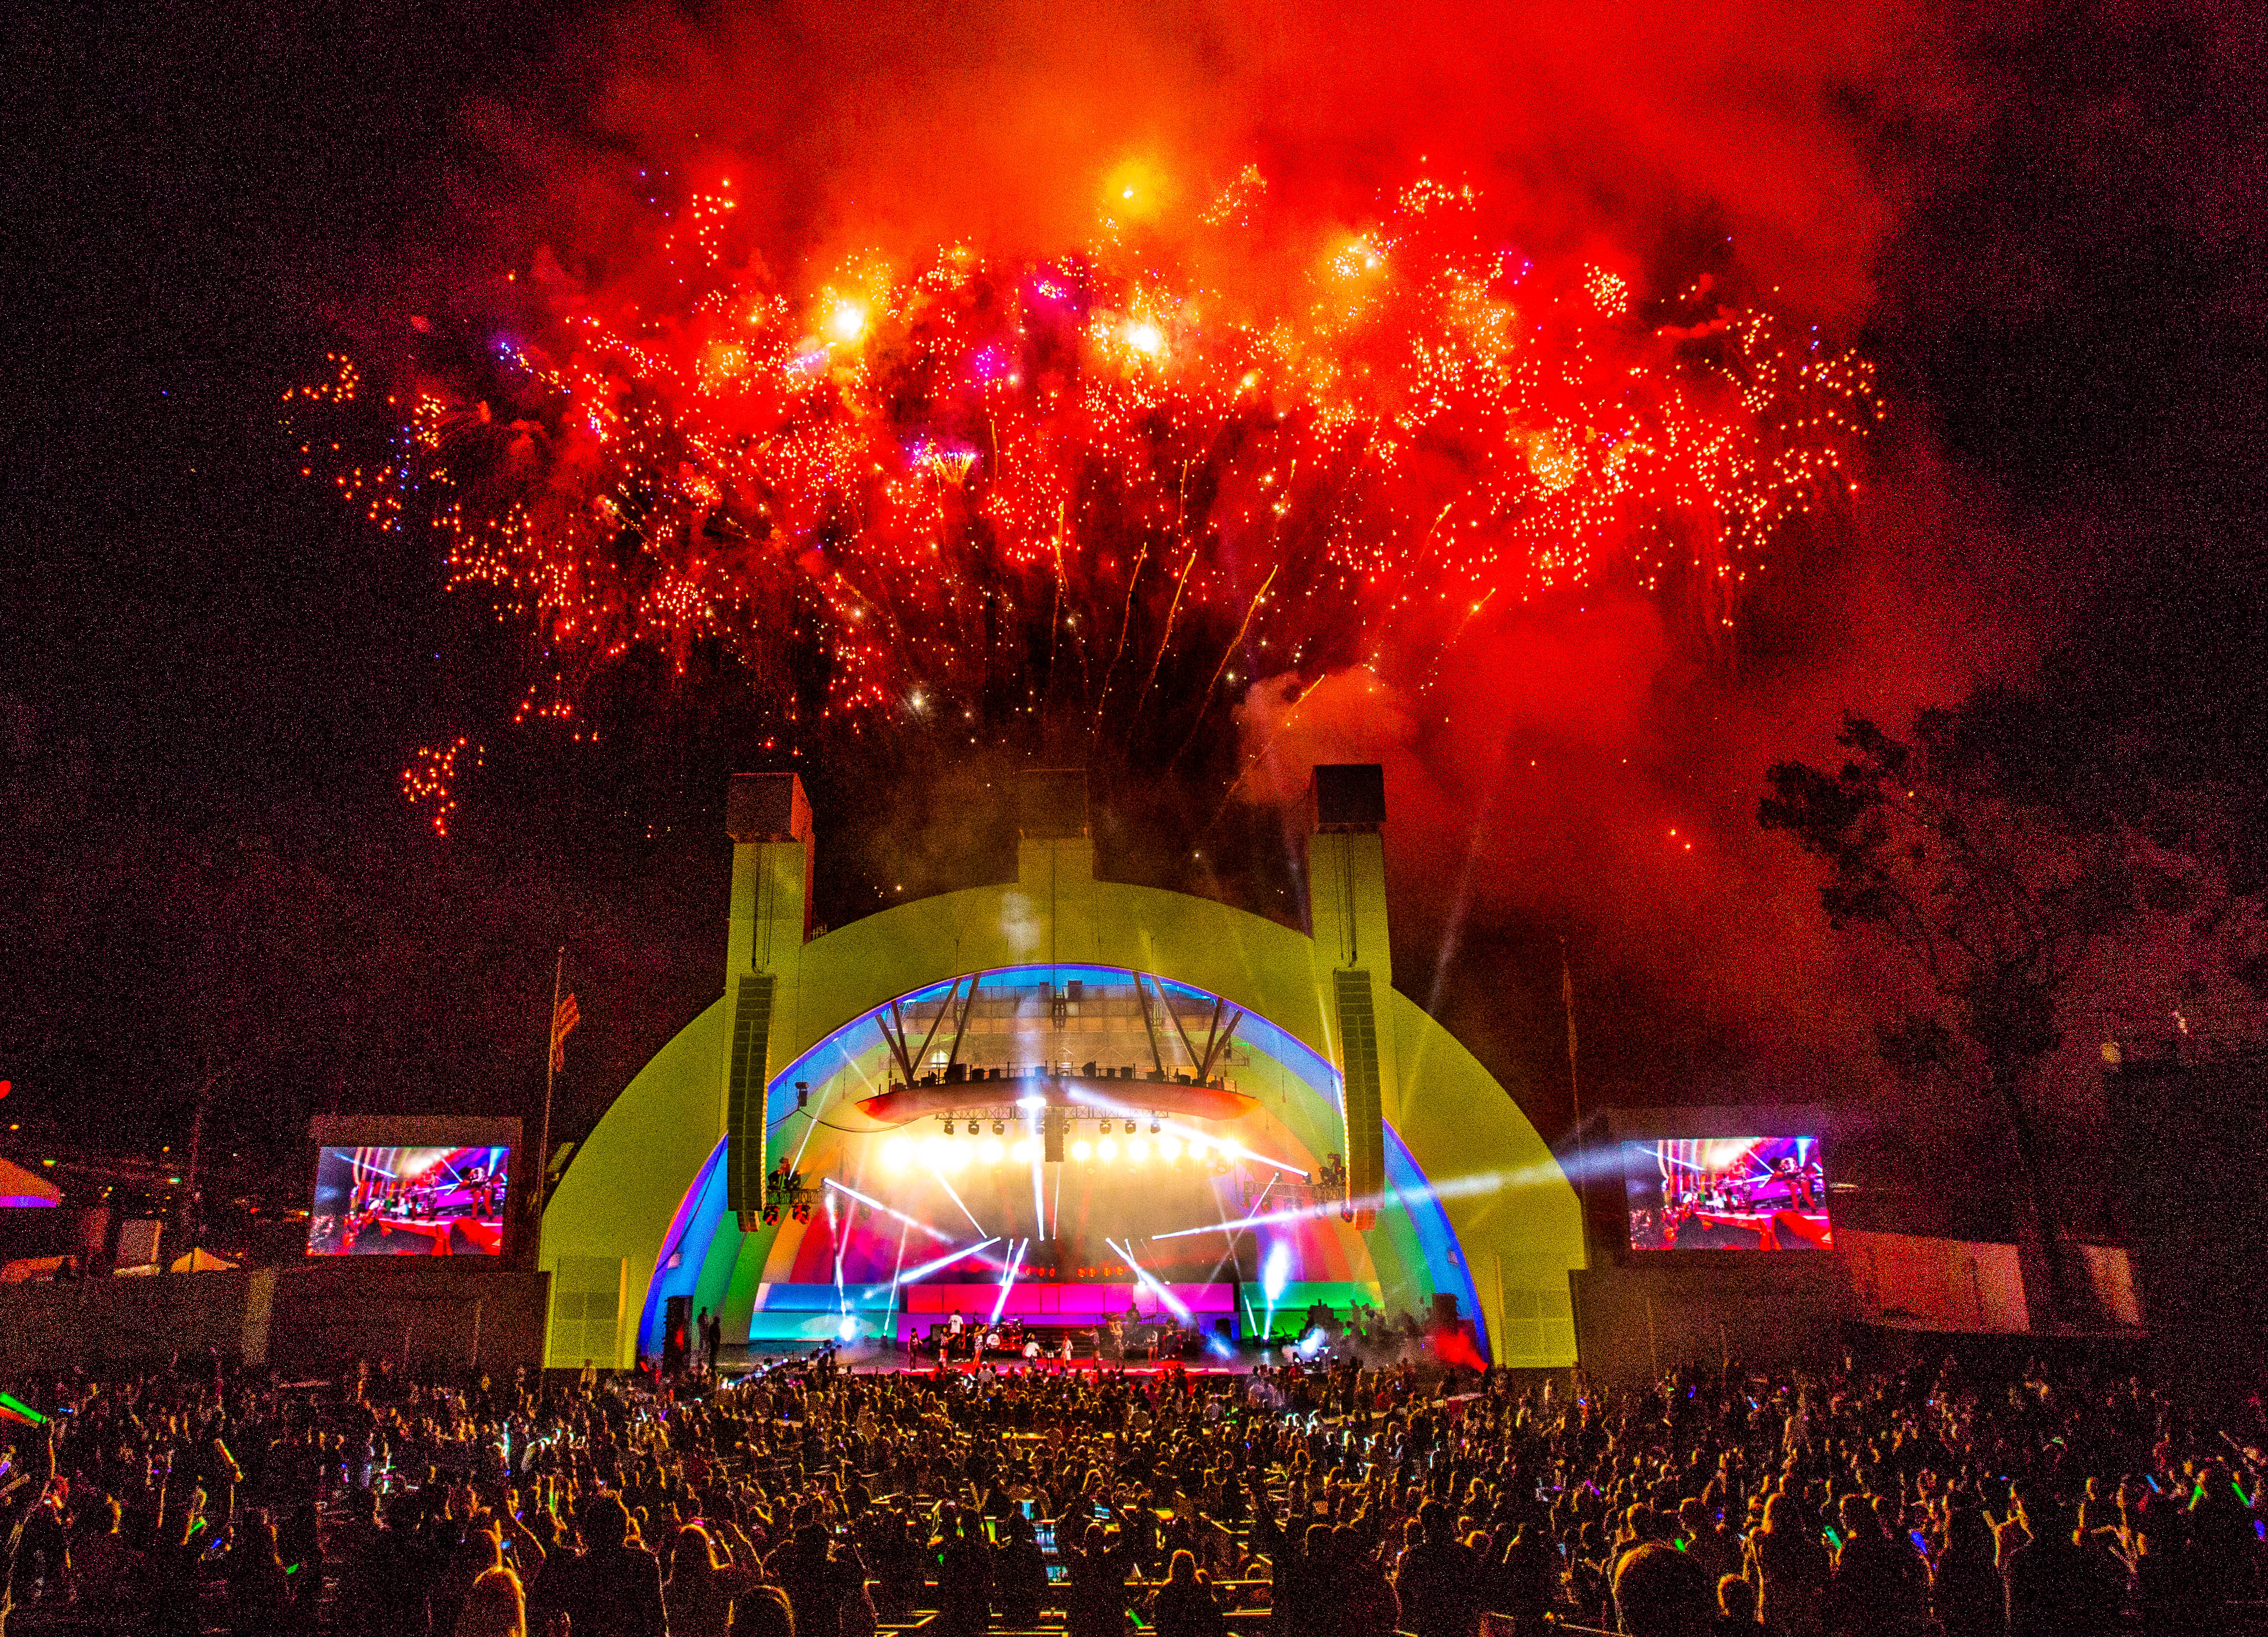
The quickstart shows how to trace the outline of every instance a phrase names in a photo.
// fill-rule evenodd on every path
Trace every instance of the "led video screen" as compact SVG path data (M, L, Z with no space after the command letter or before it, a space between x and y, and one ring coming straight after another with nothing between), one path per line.
M308 1242L309 1254L326 1256L500 1255L503 1251L510 1148L505 1147L325 1147L320 1149Z
M1624 1161L1631 1249L1643 1251L1727 1250L1823 1251L1832 1248L1826 1179L1815 1136L1712 1138L1625 1142Z

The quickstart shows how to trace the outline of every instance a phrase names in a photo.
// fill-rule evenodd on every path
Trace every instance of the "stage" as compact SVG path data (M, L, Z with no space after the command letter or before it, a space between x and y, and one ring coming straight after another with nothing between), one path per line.
M1480 1065L1390 985L1380 774L1368 766L1322 769L1312 812L1310 934L1203 899L1097 877L1079 775L1040 773L1018 782L1016 879L894 906L820 937L811 932L809 807L792 774L737 778L726 802L733 850L725 993L641 1069L573 1156L545 1209L539 1265L556 1275L546 1358L557 1368L656 1359L717 1315L728 1342L796 1353L828 1342L899 1345L950 1318L1020 1320L1033 1331L1088 1330L1136 1309L1225 1343L1300 1333L1313 1302L1427 1318L1440 1299L1472 1322L1483 1356L1537 1366L1572 1360L1565 1272L1585 1262L1577 1202L1548 1146ZM1403 1106L1399 1085L1423 1064L1427 1095Z
M854 1353L847 1350L837 1356L836 1368L843 1373L976 1375L987 1371L997 1375L1093 1375L1106 1373L1139 1378L1180 1375L1197 1377L1244 1377L1262 1364L1281 1362L1277 1357L1240 1351L1233 1360L1209 1355L1202 1359L1157 1363L1145 1360L1120 1364L1093 1357L1060 1360L996 1360L978 1364L959 1361L940 1367L936 1359L860 1350ZM762 1353L750 1348L726 1346L720 1354L718 1375L727 1386L776 1365L793 1362L811 1356L802 1353Z

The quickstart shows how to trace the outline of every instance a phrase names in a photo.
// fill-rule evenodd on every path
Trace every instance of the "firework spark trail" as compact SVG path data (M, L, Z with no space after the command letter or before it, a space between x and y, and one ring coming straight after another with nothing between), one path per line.
M1197 548L1192 546L1187 553L1181 572L1175 577L1174 594L1167 609L1157 649L1141 689L1128 719L1128 736L1130 741L1136 723L1153 688L1171 643L1173 630L1190 573L1197 559Z
M1099 739L1104 709L1107 705L1112 677L1125 651L1127 637L1131 626L1135 594L1148 552L1146 544L1138 549L1129 576L1119 633L1110 660L1104 672L1101 688L1097 696L1094 717L1088 734L1090 743Z
M402 771L400 778L405 799L414 807L430 802L433 807L430 822L437 837L447 837L449 821L459 806L453 790L459 776L459 759L469 749L475 767L482 763L482 748L461 736L443 748L420 747L411 765Z
M1415 183L1380 222L1298 269L1290 301L1245 299L1227 275L1265 199L1243 178L1236 206L1201 215L1172 277L1114 224L1088 251L1049 262L997 262L956 248L909 270L859 257L796 299L750 274L726 187L693 195L657 239L666 278L627 273L605 299L545 295L524 282L500 338L453 356L421 328L417 356L387 360L399 424L387 459L362 459L314 420L374 402L366 365L335 353L328 380L284 395L305 462L383 528L430 527L453 586L484 592L543 661L521 713L571 719L594 681L636 656L740 667L792 739L894 714L916 699L1033 748L1104 738L1116 671L1129 652L1152 656L1112 737L1138 763L1176 756L1262 675L1316 676L1360 660L1430 672L1480 607L1507 607L1614 575L1689 600L1726 630L1772 535L1849 490L1852 451L1881 411L1867 363L1695 287L1654 301L1596 265L1547 272L1491 243L1470 192ZM1114 612L1119 630L1099 675L1092 660ZM1079 675L1057 676L1067 630ZM424 752L412 800L439 769Z
M1241 622L1199 697L1199 710L1218 684L1248 634L1254 616L1263 604L1278 571L1271 569L1269 576L1255 596ZM1201 714L1167 764L1169 770L1179 763L1195 741L1202 725Z

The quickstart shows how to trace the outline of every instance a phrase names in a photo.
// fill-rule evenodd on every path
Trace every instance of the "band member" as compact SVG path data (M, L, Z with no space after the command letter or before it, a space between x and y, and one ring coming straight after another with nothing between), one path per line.
M1786 1187L1788 1205L1799 1210L1810 1211L1817 1209L1815 1187L1818 1169L1815 1165L1800 1164L1794 1157L1782 1157L1774 1166L1774 1178Z

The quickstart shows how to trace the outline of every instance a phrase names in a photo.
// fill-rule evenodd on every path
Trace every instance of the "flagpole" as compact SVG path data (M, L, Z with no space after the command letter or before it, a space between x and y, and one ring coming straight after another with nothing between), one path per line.
M534 1199L535 1218L540 1235L548 1179L549 1146L549 1138L554 1086L561 1044L558 1034L558 1014L563 970L564 945L558 949L555 965L555 982L552 1005L547 1018L547 1083L536 1158Z

